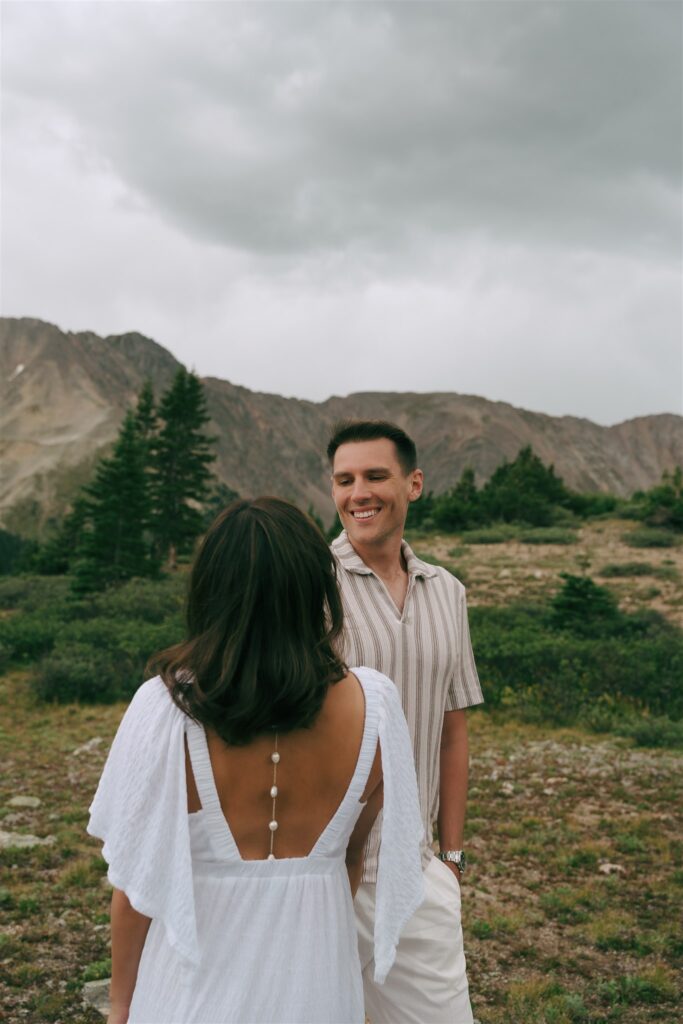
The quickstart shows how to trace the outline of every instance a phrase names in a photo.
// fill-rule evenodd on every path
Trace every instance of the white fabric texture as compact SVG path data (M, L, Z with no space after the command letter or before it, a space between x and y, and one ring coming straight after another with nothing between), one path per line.
M126 893L136 910L163 923L169 944L187 964L197 966L199 958L193 891L184 753L184 734L187 717L173 702L162 680L157 676L139 687L125 714L111 748L90 812L88 832L104 841L103 855L109 866L108 877L112 885Z
M469 996L461 920L461 903L460 886L452 871L436 858L432 858L424 870L426 897L403 931L393 967L383 986L376 985L373 975L373 924L375 912L376 886L370 882L360 885L354 904L359 940L359 950L363 974L366 1013L373 1024L472 1024L473 1019Z
M211 1024L220 1022L342 1024L364 1021L363 994L353 906L345 866L345 848L362 808L360 801L379 740L382 752L385 804L374 930L376 980L381 983L392 965L401 929L425 896L419 848L422 827L408 731L394 684L371 668L352 669L364 688L366 712L362 745L354 775L339 808L307 857L243 861L219 805L204 730L175 707L161 679L150 680L140 688L122 721L93 802L88 832L103 839L111 883L124 890L135 908L153 919L143 951L129 1024ZM184 745L185 733L202 807L197 814L187 814Z

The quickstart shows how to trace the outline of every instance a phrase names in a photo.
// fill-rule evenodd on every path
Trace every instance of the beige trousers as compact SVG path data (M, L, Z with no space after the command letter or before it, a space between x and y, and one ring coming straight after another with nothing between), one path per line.
M364 988L366 1013L371 1024L472 1024L473 1019L469 998L460 914L460 887L451 870L434 857L424 871L426 895L424 902L402 932L395 961L383 986L374 983L373 936L375 884L361 884L356 896L355 905Z

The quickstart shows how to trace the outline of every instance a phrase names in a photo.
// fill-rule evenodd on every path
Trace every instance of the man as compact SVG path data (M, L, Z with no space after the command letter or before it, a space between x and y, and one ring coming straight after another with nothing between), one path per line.
M411 734L426 838L423 857L426 899L401 935L396 961L383 986L373 984L373 929L379 826L372 830L366 849L363 880L355 900L367 1013L372 1024L472 1024L460 919L460 877L466 866L463 841L468 771L467 729L464 708L483 701L470 644L464 586L445 570L418 560L402 537L409 505L421 496L423 481L414 443L398 426L382 421L350 421L336 428L326 450L332 466L332 492L344 531L333 543L345 613L346 660L349 665L366 665L385 673L398 687ZM438 824L440 859L434 858L430 844L434 819Z

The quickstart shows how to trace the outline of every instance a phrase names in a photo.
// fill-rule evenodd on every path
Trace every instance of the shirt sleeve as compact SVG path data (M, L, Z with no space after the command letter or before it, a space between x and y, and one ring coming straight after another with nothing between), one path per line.
M186 716L173 702L163 681L158 677L142 684L126 711L111 748L91 807L87 832L104 841L103 855L108 864L108 878L112 885L123 891L138 912L163 923L168 941L188 967L196 967L199 962L187 804L184 745Z
M454 613L454 668L447 694L445 711L458 710L484 702L471 644L467 610L466 592L464 586L458 581L453 603Z
M384 788L384 801L381 823L381 842L378 861L374 931L375 982L382 984L395 960L396 950L402 929L423 901L425 895L421 855L421 847L424 831L418 796L413 754L408 728L395 685L383 675L375 673L380 689L378 729L381 752Z

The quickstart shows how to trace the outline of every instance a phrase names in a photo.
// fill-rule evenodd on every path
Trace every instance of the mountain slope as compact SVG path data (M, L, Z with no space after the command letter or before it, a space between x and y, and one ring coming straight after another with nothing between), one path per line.
M276 493L308 506L311 502L327 522L333 515L324 447L333 422L342 418L386 418L401 424L416 440L428 488L438 493L452 486L466 465L472 465L481 483L504 458L513 459L521 446L529 443L545 462L552 463L570 486L583 490L609 490L622 495L654 484L664 469L683 463L683 418L672 415L642 417L608 428L574 417L553 417L473 396L444 393L361 393L316 403L251 391L216 378L204 379L217 447L215 470L219 478L241 494ZM103 338L89 332L68 333L39 320L4 318L0 324L0 520L9 528L31 533L62 512L114 438L127 407L133 404L145 378L151 378L157 395L167 388L180 363L152 339L134 333Z

